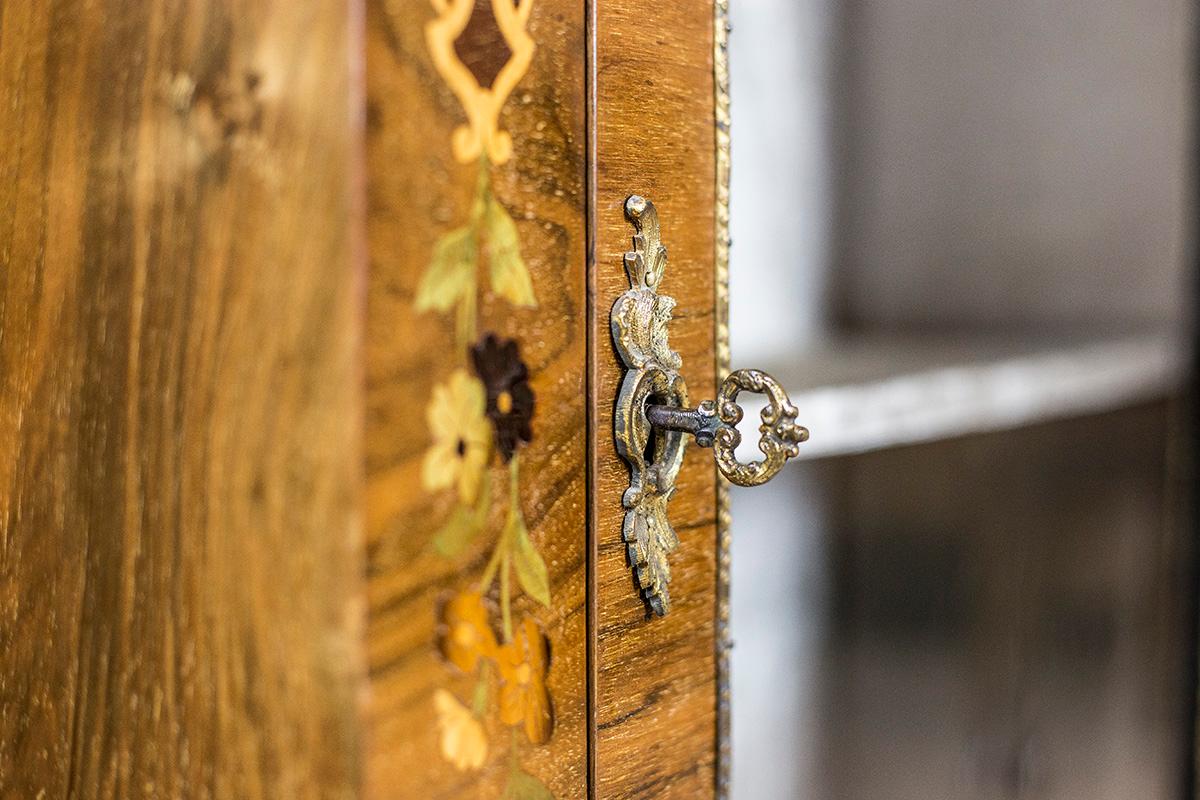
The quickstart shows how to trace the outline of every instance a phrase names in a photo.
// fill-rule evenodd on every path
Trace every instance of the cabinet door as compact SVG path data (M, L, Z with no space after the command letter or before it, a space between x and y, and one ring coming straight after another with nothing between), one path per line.
M609 309L629 285L623 262L634 232L622 209L629 194L644 194L657 204L671 261L662 289L679 301L670 344L680 352L693 397L713 396L723 284L718 279L718 162L713 7L628 2L382 0L367 4L369 248L367 403L368 664L370 673L368 791L371 797L713 797L719 780L719 566L724 564L717 526L717 488L711 455L692 448L669 511L682 543L671 556L673 609L664 617L652 616L634 584L621 534L629 471L613 447L613 405L622 376L609 331Z
M621 495L629 485L629 470L613 449L614 403L622 376L607 329L609 308L631 286L621 263L633 232L621 209L626 197L636 193L654 201L669 259L659 290L677 301L670 329L670 346L679 353L692 402L713 397L718 369L718 330L724 330L724 280L718 280L717 242L724 243L724 213L718 218L717 158L727 170L726 154L719 151L715 120L714 8L701 3L646 3L621 1L596 3L594 156L593 257L589 266L596 326L593 342L592 525L595 568L595 788L599 798L710 797L721 773L717 741L725 723L718 713L719 622L728 618L723 602L718 602L718 568L728 565L717 528L717 482L711 451L690 445L667 512L681 543L669 556L671 611L664 617L650 616L632 586L622 527Z

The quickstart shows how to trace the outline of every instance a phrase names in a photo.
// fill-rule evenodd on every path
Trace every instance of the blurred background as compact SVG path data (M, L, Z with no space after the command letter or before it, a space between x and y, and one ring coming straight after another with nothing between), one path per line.
M732 4L731 62L733 125L731 317L735 363L761 365L784 380L812 433L801 463L752 494L733 491L733 795L735 799L1063 798L1141 800L1192 797L1195 627L1188 388L1192 355L1194 12L1187 0L843 0L739 0Z

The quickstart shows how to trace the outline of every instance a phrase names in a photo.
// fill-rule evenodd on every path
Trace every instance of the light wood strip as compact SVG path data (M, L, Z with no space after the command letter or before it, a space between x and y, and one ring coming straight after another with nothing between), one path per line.
M359 318L351 185L361 106L350 75L350 53L358 47L345 5L298 0L188 0L172 3L18 2L0 5L0 411L0 796L6 798L350 798L358 785L361 608Z

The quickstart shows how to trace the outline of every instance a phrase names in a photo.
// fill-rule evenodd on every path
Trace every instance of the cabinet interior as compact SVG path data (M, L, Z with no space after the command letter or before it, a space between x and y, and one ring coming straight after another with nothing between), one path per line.
M802 467L773 486L733 497L734 797L872 798L1179 797L1189 773L1192 547L1187 536L1185 395L1191 363L1191 225L1192 10L1181 0L1095 4L967 4L936 0L870 4L770 1L734 5L731 56L733 119L731 310L734 362L758 363L784 380L812 434Z

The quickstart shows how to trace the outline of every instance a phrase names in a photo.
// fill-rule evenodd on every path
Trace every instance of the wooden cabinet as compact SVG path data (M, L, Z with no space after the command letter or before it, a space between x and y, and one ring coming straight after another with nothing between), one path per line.
M613 448L613 402L621 374L609 335L608 309L629 286L622 263L634 232L621 209L630 193L654 198L671 255L665 286L678 302L671 334L694 397L711 397L727 356L724 4L567 3L562 0L370 0L359 2L200 0L139 6L103 0L89 4L14 2L0 8L0 193L0 449L0 798L579 798L710 797L722 792L726 767L726 530L712 456L691 447L669 512L682 543L671 556L673 610L652 617L632 581L621 529L628 470Z

